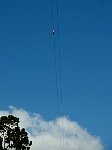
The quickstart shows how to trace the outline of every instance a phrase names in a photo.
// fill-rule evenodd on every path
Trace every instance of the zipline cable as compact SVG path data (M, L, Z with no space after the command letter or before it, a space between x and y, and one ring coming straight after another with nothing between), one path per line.
M55 36L56 38L55 34L51 34L53 35L54 42L53 40L53 49L55 56L54 62L55 66L56 74L56 88L57 102L58 116L62 115L61 112L62 105L63 101L62 83L62 70L61 53L60 38L60 31L59 16L59 4L58 0L56 0L56 8L57 24L57 50L59 51L56 51L56 41ZM63 119L61 123L60 121L58 125L59 129L59 150L62 150L62 145L64 145L64 129L62 132L63 121ZM55 15L54 11L55 13L54 8L55 8L54 5L53 0L51 0L52 12L52 27L53 29L51 30L55 31Z
M60 38L60 31L59 18L59 4L58 0L57 1L57 16L58 30L58 49L59 53L58 51L59 55L59 75L60 89L60 101L62 106L63 98L62 85L62 65L61 58L62 60L61 55L61 51Z
M53 45L54 59L54 63L56 74L55 72L56 76L55 74L56 89L57 103L57 111L59 117L60 111L60 106L59 102L60 104L59 99L59 92L58 79L58 62L56 50L56 42L55 35L52 36L53 40ZM51 13L52 19L52 30L56 29L55 28L55 22L54 17L55 19L54 12L54 5L53 0L51 0L52 14Z
M62 53L61 49L60 34L60 29L59 14L59 0L57 0L57 22L58 26L57 24L58 28L58 44L59 58L59 75L60 89L60 99L61 107L62 109L63 101L63 97L62 82L62 60L61 53ZM60 127L60 131L62 135L62 137L60 137L60 141L62 142L60 145L60 149L63 149L62 145L63 147L64 145L64 136L63 121L63 116L62 117L62 121ZM61 115L63 115L62 113L64 112L61 112Z
M52 16L52 27L54 30L54 23L55 25L54 20L54 9L53 0L51 0L51 4L52 14L51 12Z

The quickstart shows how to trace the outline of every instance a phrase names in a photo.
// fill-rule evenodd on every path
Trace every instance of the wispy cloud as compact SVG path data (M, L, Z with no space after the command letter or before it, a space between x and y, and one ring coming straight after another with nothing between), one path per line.
M104 150L103 146L101 143L100 138L96 137L93 136L88 133L87 130L80 127L78 123L74 121L69 120L67 117L61 117L54 120L49 121L45 121L41 116L41 115L34 113L36 114L31 114L26 111L27 110L22 109L18 109L12 106L6 111L7 110L0 111L0 116L5 115L11 114L15 116L20 118L20 127L23 127L28 131L30 139L31 140L33 141L33 146L32 144L31 150Z

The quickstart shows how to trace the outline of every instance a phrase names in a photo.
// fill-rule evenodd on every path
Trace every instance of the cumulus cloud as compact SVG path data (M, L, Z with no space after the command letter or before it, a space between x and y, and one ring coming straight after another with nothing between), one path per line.
M20 127L24 128L28 131L30 139L33 143L31 150L104 150L103 146L101 143L100 138L96 137L93 136L88 133L87 130L83 129L77 122L69 120L67 117L61 117L54 120L49 121L45 121L41 116L41 115L34 113L36 114L31 114L26 111L23 109L18 109L12 106L10 106L8 111L0 111L0 116L5 115L11 114L15 116L20 118Z

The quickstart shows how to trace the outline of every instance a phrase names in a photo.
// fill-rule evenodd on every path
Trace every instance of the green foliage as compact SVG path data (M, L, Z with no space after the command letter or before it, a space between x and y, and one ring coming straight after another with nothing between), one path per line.
M15 117L11 115L8 116L4 116L0 117L0 150L8 150L12 149L17 150L29 150L31 145L32 145L32 141L29 141L28 134L23 127L23 129L20 129L19 125L18 127L19 122L19 118Z

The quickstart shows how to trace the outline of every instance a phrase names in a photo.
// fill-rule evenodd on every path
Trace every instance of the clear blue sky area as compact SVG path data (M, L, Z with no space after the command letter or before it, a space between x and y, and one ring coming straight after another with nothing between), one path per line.
M109 148L112 143L112 1L110 0L60 0L59 7L60 34L62 63L62 78L63 98L63 102L61 110L64 114L70 117L71 119L76 121L84 127L88 129L88 131L94 135L99 135L102 139L103 143ZM0 103L1 101L0 109L7 109L9 105L13 105L17 107L21 107L31 112L36 112L41 114L45 119L54 119L57 115L57 107L56 88L55 77L54 56L52 47L53 41L51 34L52 30L51 9L51 5L50 0L1 0L0 3ZM55 17L55 21L57 24L57 20Z

